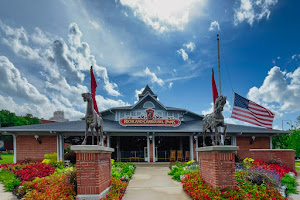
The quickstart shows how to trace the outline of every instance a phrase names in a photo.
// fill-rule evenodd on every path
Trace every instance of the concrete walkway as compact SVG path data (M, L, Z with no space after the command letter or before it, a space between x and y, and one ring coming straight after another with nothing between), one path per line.
M191 198L186 194L182 188L181 183L173 180L171 178L168 174L170 170L168 167L164 167L160 166L153 167L137 166L135 173L129 184L125 193L123 200L170 200L170 199L175 200L191 200Z
M298 194L289 194L288 197L289 200L300 200L300 171L298 171L298 176L296 178L298 184L297 188Z
M19 199L10 192L5 192L5 189L2 183L0 181L0 199L3 200L17 200Z

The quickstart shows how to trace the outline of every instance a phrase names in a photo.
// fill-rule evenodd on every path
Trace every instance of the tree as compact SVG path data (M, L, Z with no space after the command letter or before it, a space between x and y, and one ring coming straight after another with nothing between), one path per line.
M1 110L0 113L0 123L1 127L19 126L22 125L39 124L42 122L36 117L32 117L34 116L31 114L27 114L24 116L18 116L14 113L11 112L7 110Z
M33 117L33 115L31 114L27 114L24 116L18 116L14 113L11 112L7 110L1 110L0 113L0 126L3 127L17 126L35 124L40 124L41 122L37 117ZM12 142L12 136L8 135L6 135L4 136L0 134L0 139L4 139L4 143L7 142ZM1 155L0 158L1 160Z
M298 128L300 124L300 116L298 116L296 122L296 127L293 126L294 130L292 130L293 132L289 134L285 134L278 136L274 136L272 140L273 148L288 149L293 149L297 152L295 152L296 156L300 156L300 129Z

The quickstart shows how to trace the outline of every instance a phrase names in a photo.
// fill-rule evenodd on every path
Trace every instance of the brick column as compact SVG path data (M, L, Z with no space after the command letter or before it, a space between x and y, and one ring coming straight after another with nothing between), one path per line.
M115 150L112 148L104 147L96 145L75 145L71 146L71 150L74 150L76 154L77 181L77 198L81 200L81 199L92 200L98 200L105 196L108 193L112 178L111 173L111 153Z
M235 151L237 151L239 147L235 146L211 146L198 148L196 150L198 154L198 159L200 176L208 183L214 187L218 187L222 189L228 187L232 189L236 186L235 177Z
M149 144L150 148L150 162L153 162L153 140L154 139L150 140L150 146Z

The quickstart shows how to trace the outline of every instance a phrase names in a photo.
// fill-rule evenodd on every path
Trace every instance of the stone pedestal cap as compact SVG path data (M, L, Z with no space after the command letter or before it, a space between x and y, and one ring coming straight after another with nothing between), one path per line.
M72 145L71 148L71 150L75 151L75 153L110 153L114 152L114 148L107 147L95 145Z
M196 148L196 151L201 153L202 151L203 153L206 152L233 152L239 150L239 147L237 146L226 145L222 146L211 146Z

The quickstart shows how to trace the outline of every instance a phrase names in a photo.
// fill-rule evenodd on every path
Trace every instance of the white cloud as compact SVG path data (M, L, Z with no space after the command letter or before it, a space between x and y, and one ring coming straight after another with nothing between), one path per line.
M219 32L220 28L218 21L214 21L212 22L211 23L209 28L209 32L210 31L218 30Z
M22 77L18 69L10 62L8 58L4 56L0 56L0 78L1 80L0 85L1 93L4 93L10 96L19 97L20 97L37 104L43 104L47 103L48 99L44 96L31 84L30 84L26 78Z
M110 96L121 96L117 84L110 81L105 67L97 65L94 55L92 55L88 44L81 41L82 33L75 23L70 24L68 37L69 45L62 39L54 39L59 37L43 32L40 28L36 28L32 35L28 34L24 28L13 28L5 24L0 21L0 33L2 42L10 48L17 56L34 62L32 68L33 74L40 84L38 88L34 87L26 77L9 61L7 57L2 56L0 62L0 95L1 99L6 104L0 104L3 108L7 107L11 104L14 108L10 109L20 114L24 114L29 112L39 117L49 118L55 110L61 110L65 111L66 117L71 119L78 119L84 115L80 110L84 110L85 105L80 94L89 91L88 87L82 84L85 78L85 74L89 74L90 67L92 64L98 83L98 92L99 86L104 88ZM121 100L114 100L104 97L105 105L128 105ZM100 108L108 108L104 106L99 106ZM104 82L104 84L99 84L99 82ZM98 102L99 105L103 102ZM54 42L48 42L55 40Z
M100 26L98 22L97 24L97 22L93 20L89 20L89 23L92 29L96 30L100 30L101 26Z
M136 101L134 101L134 104L138 102L139 98L139 96L137 95L141 94L142 94L142 93L144 89L144 88L139 89L141 90L136 89L135 92Z
M128 6L133 10L133 14L141 20L146 24L151 27L155 30L159 32L171 31L176 30L183 30L185 25L190 21L190 19L194 12L198 14L202 13L202 9L206 4L206 0L184 0L186 1L178 0L163 0L165 1L157 0L142 1L136 0L120 0L120 3L124 6Z
M173 82L170 82L169 84L169 88L172 88L173 84Z
M180 49L176 51L178 52L177 53L183 57L181 58L185 61L188 61L189 58L187 53L186 53L184 49Z
M101 111L114 107L128 106L131 104L128 104L128 103L121 100L115 100L107 98L104 98L104 97L100 95L96 95L96 99L99 110L100 111Z
M93 65L97 75L103 79L104 83L104 88L108 93L109 95L116 96L120 96L117 84L110 81L108 76L107 69L104 67L97 65L95 56L91 54L89 45L85 42L81 42L82 33L76 23L71 23L69 27L69 32L68 37L69 45L62 39L56 39L53 44L48 42L53 38L47 38L47 34L38 28L36 28L32 38L30 38L40 45L44 45L44 47L30 47L33 46L27 42L29 42L27 33L23 27L19 28L12 28L0 21L0 29L4 34L3 41L7 46L13 50L15 54L23 58L34 61L41 65L47 73L47 79L51 78L54 83L62 79L66 79L68 83L75 84L82 83L85 78L84 72L89 70Z
M46 35L40 28L36 27L35 30L35 31L31 36L31 40L35 43L41 45L50 45L52 42L49 35L51 34L47 34L47 37Z
M160 66L157 66L157 68L160 72L161 70Z
M300 96L300 66L292 72L281 71L279 67L275 66L271 68L263 83L260 87L253 87L249 90L248 94L248 98L253 101L259 103L275 112L275 116L282 116L281 112L295 112L300 111L300 106L299 102Z
M67 116L73 119L78 119L84 115L82 112L78 111L72 107L70 107L70 103L67 99L62 96L54 96L50 98L43 94L38 91L36 87L31 84L9 60L6 56L0 56L0 77L1 81L0 86L0 101L1 109L7 109L20 115L23 115L27 113L30 113L38 117L49 118L55 110L64 110ZM65 92L71 91L69 90L65 90L61 87L60 89ZM22 103L15 103L20 102Z
M186 50L189 50L191 52L193 52L195 48L195 44L192 42L190 42L183 45L188 49Z
M143 71L145 75L150 77L151 78L151 82L153 83L157 83L158 85L162 86L164 85L164 81L160 78L159 79L153 71L152 73L148 67L145 67L147 68Z
M271 7L275 6L278 2L278 0L240 0L240 5L238 8L234 9L235 14L234 15L234 24L237 25L242 22L245 21L251 25L252 26L255 21L259 21L264 18L269 19L269 17L271 13Z
M296 57L300 57L300 54L295 54L291 57L293 59L291 60L298 58Z

